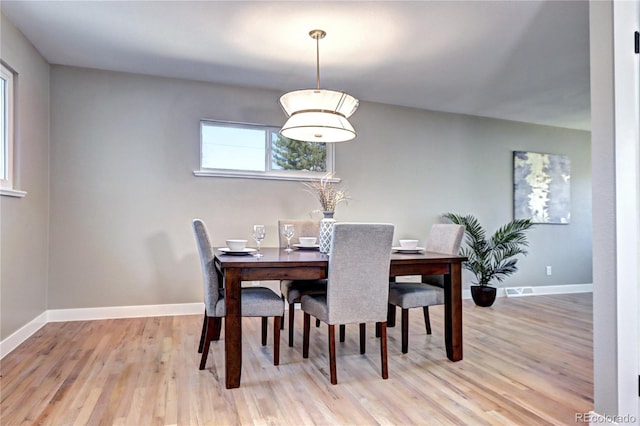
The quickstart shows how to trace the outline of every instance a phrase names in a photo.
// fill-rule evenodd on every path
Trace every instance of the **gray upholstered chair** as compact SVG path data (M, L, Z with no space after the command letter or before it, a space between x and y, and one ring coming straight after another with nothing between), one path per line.
M440 305L444 304L444 290L439 281L440 277L423 276L423 283L394 282L390 283L389 298L389 315L395 315L395 307L399 306L402 310L401 322L402 342L402 353L408 353L408 312L409 308L423 307L423 312L427 334L431 334L431 329L429 313L429 306ZM434 224L429 233L426 246L427 251L454 255L458 254L465 231L464 226L453 224Z
M205 312L198 352L202 354L199 370L203 370L205 367L211 340L219 340L222 322L226 314L224 295L224 289L221 285L222 279L214 265L214 250L210 242L206 226L201 219L193 219L193 226L200 257L203 275ZM280 320L284 312L284 302L280 296L270 289L265 287L249 287L241 289L241 303L242 317L262 317L262 346L266 345L267 317L274 317L274 365L279 365Z
M293 346L294 336L294 322L295 304L300 302L301 296L305 294L326 294L326 280L281 280L280 287L281 292L288 304L289 318L288 324L289 330L288 334L289 346ZM286 247L287 243L286 239L283 235L282 230L284 224L293 224L295 229L295 234L292 241L297 241L298 237L310 236L319 237L319 222L311 220L278 220L279 244L281 248ZM284 326L284 320L281 325Z
M365 324L374 321L380 330L381 359L382 375L384 379L388 379L386 326L390 260L394 226L390 224L338 223L334 226L332 243L329 257L327 291L324 295L302 295L301 306L304 312L303 357L308 359L310 324L310 315L328 324L329 334L330 375L332 384L337 384L335 340L335 325L354 323L360 324L360 352L365 353Z

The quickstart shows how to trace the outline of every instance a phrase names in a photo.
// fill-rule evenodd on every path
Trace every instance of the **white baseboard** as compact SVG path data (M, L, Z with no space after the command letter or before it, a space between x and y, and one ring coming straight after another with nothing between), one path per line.
M518 294L511 294L507 295L507 288L499 288L497 297L517 297L541 295L563 294L584 293L591 293L593 290L593 284L570 284L568 285L536 286L528 286L508 288L510 290L515 290Z
M0 360L9 353L34 334L47 323L47 311L44 312L0 342Z
M203 303L186 303L184 304L149 305L64 309L55 309L46 311L39 315L30 322L0 342L0 360L36 332L48 322L79 321L124 318L203 314ZM533 295L563 294L592 292L592 284L577 284L573 285L539 286L533 288ZM470 289L464 289L462 295L463 299L471 299ZM505 288L498 288L497 297L505 297Z
M550 286L534 287L534 293L539 295L554 294L561 294L584 293L593 293L593 284L573 284L571 285L562 285Z
M566 285L538 286L526 286L514 288L513 289L521 290L526 289L526 291L522 291L517 295L518 297L525 296L540 295L561 294L584 293L589 293L593 291L593 284L570 284ZM421 276L417 275L415 276L402 276L400 281L405 282L421 282ZM496 297L507 297L506 288L502 287L498 287ZM462 290L462 299L471 299L471 293L469 288L467 288ZM514 297L512 293L509 297Z
M204 307L203 303L186 303L184 304L148 305L105 307L68 309L57 309L47 311L47 322L79 321L122 318L148 317L161 316L184 315L204 314Z
M186 303L184 304L150 305L105 307L70 309L61 309L49 310L44 312L5 339L0 342L0 360L39 330L43 326L50 322L78 321L108 319L143 317L204 314L204 307L203 303Z
M533 286L519 287L516 289L521 289L525 288L530 290L517 295L516 297L541 295L562 294L585 293L589 293L593 291L593 284L571 284L567 285L541 286ZM496 297L507 297L506 290L505 288L498 288ZM462 299L470 299L471 297L470 289L464 289L462 293ZM508 297L514 297L513 295Z

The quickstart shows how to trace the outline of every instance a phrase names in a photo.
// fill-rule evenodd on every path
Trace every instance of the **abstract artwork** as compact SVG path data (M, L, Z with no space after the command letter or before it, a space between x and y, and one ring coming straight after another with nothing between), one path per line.
M570 224L570 161L568 156L519 151L514 151L514 219L530 219L534 223L557 224Z

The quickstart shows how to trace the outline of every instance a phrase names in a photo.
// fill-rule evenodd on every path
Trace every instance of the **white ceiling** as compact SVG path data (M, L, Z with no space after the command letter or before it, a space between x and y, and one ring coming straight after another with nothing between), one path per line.
M287 91L316 85L315 41L307 35L311 29L322 28L328 36L320 42L321 87L346 91L361 100L579 129L590 129L588 1L344 1L338 2L316 1L275 2L271 1L21 1L1 0L0 9L25 35L50 63L232 84Z

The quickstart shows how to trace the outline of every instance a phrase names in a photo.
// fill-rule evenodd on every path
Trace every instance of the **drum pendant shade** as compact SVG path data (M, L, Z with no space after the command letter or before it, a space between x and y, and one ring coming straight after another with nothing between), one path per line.
M317 52L317 89L304 89L292 91L285 94L280 98L280 103L284 111L289 117L280 132L284 136L291 139L310 142L326 142L330 143L348 141L356 137L356 132L347 119L358 109L359 101L350 95L340 91L320 89L319 65L319 47ZM321 30L312 30L309 35L316 40L318 48L319 46L319 39L324 37L326 33Z

